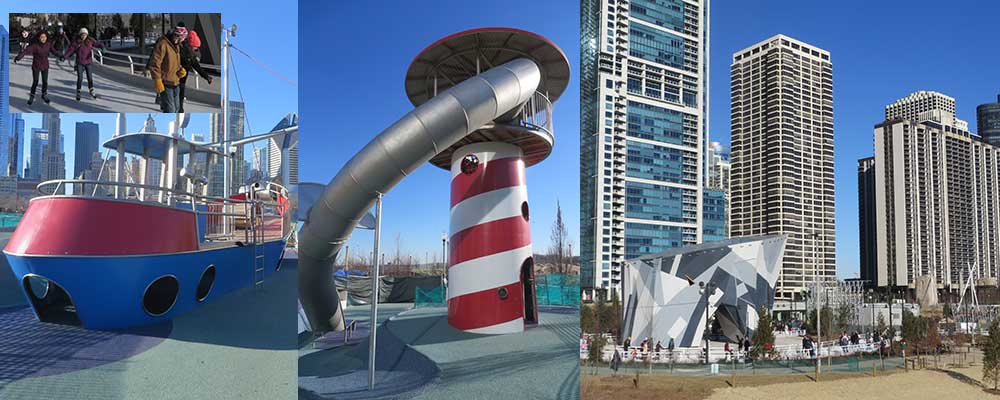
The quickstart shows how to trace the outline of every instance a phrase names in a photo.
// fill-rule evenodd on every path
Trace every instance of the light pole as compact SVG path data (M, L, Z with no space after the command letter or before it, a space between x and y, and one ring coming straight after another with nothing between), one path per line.
M446 270L447 270L447 254L446 250L447 246L447 237L445 233L446 232L442 232L441 241L442 239L442 263L443 263Z
M822 339L821 332L821 307L819 299L820 284L819 281L818 276L814 276L814 288L813 293L814 303L816 307L816 339L815 370L815 381L818 382L821 370L821 360L820 362L821 354Z
M705 300L705 328L703 336L705 343L705 357L706 365L709 364L709 354L710 350L709 333L710 329L709 314L709 297L714 293L716 285L710 281L706 286L705 282L701 281L699 283L699 292Z
M373 253L377 256L374 259L371 271L372 289L371 297L369 353L369 357L368 386L369 390L374 390L375 380L376 340L377 320L377 308L379 296L379 271L380 261L378 257L379 251L381 234L380 230L381 226L382 193L378 193L376 199L376 206Z

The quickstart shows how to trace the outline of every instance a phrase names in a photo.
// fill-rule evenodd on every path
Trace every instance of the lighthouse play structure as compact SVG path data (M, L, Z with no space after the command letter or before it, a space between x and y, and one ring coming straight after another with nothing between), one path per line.
M337 294L332 285L333 259L356 225L380 196L425 162L450 171L450 243L448 263L448 323L457 329L475 333L495 334L519 332L527 325L538 323L529 221L530 216L525 169L547 158L555 142L552 127L552 106L568 85L570 76L568 59L558 46L535 33L509 28L480 28L452 34L428 46L412 61L405 78L406 94L416 108L378 135L339 171L313 206L299 236L300 301L314 331L337 330L342 320Z

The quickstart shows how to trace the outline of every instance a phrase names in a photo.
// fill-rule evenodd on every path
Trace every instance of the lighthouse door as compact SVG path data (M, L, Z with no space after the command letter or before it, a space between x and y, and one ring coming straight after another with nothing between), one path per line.
M523 262L521 269L521 281L523 293L524 307L524 320L525 324L537 324L537 307L533 258L529 257Z

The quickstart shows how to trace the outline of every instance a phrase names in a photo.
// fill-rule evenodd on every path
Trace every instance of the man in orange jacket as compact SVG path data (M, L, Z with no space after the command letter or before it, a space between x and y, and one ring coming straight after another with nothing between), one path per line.
M149 69L150 75L154 82L154 87L162 112L173 113L179 112L179 86L181 78L186 77L186 71L181 65L179 50L179 44L188 35L185 27L176 27L156 41L150 60Z

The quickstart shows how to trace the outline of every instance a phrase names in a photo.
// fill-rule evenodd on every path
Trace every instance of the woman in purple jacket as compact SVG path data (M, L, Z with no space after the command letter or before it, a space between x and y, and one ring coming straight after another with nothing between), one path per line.
M79 39L67 48L63 58L68 58L72 55L75 55L77 77L76 86L76 99L78 102L81 98L81 88L83 73L86 72L87 81L90 94L95 100L98 97L95 92L93 82L92 71L93 53L95 48L99 49L104 48L103 44L89 36L89 31L85 28L81 28L79 32Z
M32 74L33 80L27 104L30 105L33 103L40 74L42 79L42 92L41 97L47 105L50 101L47 96L49 62L48 58L52 48L52 42L48 42L48 34L42 30L37 36L37 41L30 44L15 57L14 62L16 63L26 55L32 55Z

